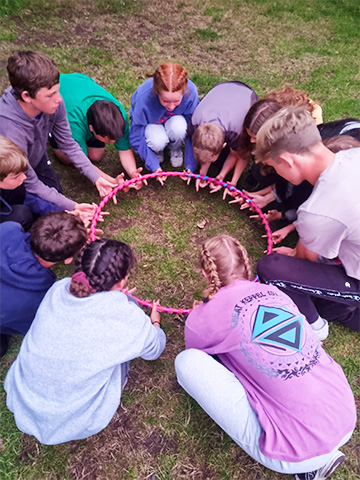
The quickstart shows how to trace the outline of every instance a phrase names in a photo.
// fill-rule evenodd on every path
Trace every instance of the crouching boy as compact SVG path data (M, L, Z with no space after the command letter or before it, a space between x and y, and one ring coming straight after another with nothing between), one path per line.
M64 212L54 212L43 216L34 222L29 233L25 233L20 224L13 222L3 223L0 227L0 308L1 356L5 354L11 334L26 334L33 320L38 307L46 293L56 280L56 275L49 269L58 262L70 263L75 255L80 251L87 241L87 231L82 221L75 216Z

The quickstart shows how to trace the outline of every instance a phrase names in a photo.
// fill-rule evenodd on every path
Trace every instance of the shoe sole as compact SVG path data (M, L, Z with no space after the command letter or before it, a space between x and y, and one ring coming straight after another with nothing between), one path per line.
M345 460L345 455L340 452L339 451L339 455L334 458L328 467L323 473L323 479L327 479Z
M331 474L335 472L335 471L345 460L345 456L342 452L338 451L340 452L337 455L333 457L330 464L326 465L325 469L322 472L321 469L318 470L317 473L313 479L314 480L325 480L329 478ZM295 480L301 480L305 474L294 474Z

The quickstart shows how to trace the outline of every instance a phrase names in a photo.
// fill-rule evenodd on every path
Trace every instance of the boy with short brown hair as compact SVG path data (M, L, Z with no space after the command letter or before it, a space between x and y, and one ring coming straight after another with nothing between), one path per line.
M52 166L46 151L47 140L50 133L55 137L59 146L67 155L74 165L94 183L102 197L109 192L118 184L102 177L103 173L92 164L72 137L63 102L59 90L59 71L52 60L42 53L31 51L17 51L9 58L7 66L11 87L6 90L0 100L0 133L10 139L24 151L29 161L29 167L26 174L25 185L27 193L27 203L32 210L40 209L37 213L43 214L41 200L52 203L65 210L94 210L93 206L89 204L78 204L62 195L60 181Z
M201 166L208 162L212 163L218 158L224 146L225 135L223 130L217 125L209 123L204 123L197 128L194 133L192 139L194 158Z
M53 212L39 218L34 223L29 233L25 233L19 224L12 222L6 222L0 226L0 320L1 342L1 356L6 352L10 334L25 334L29 328L40 304L47 291L56 280L56 276L49 268L58 262L70 263L75 255L80 251L87 241L87 230L80 218L65 212Z
M237 152L240 133L241 133L244 119L250 107L257 99L256 93L247 85L239 81L231 81L217 83L199 103L194 112L188 126L188 138L185 151L185 170L193 172L197 170L197 163L201 164L199 170L200 175L206 175L211 164L215 164L220 173L216 176L220 180L225 180L226 175L240 162L245 167L247 161L242 159ZM209 183L196 179L196 189L205 187ZM210 188L214 191L222 187L210 184ZM234 175L229 183L238 182Z

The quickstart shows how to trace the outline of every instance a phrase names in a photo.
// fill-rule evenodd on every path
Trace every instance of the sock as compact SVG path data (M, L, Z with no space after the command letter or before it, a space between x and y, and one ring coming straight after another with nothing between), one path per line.
M312 329L314 330L318 330L322 328L326 322L323 318L319 316L317 320L314 322L310 324Z

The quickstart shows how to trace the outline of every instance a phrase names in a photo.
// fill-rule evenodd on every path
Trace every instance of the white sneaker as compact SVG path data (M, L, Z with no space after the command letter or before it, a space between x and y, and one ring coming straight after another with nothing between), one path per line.
M328 321L324 319L321 316L317 321L309 325L312 327L314 335L321 341L325 340L328 337L329 333L329 326Z
M170 150L170 162L172 166L172 167L176 168L181 166L183 162L183 155L182 150Z

